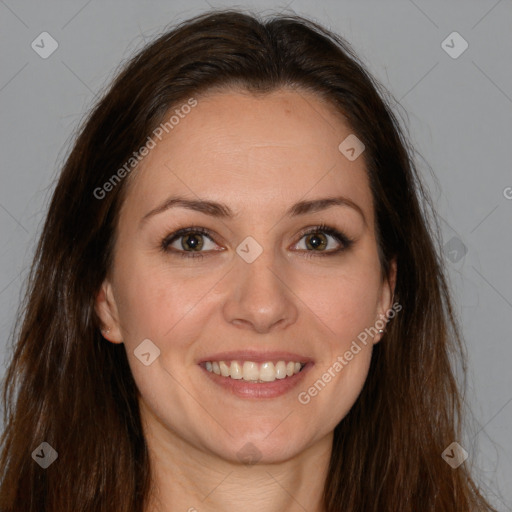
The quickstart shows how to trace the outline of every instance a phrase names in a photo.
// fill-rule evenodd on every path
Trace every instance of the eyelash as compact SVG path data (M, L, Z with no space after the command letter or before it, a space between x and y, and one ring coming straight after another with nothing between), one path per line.
M299 240L310 234L323 233L330 235L338 242L342 244L341 248L327 252L319 252L311 250L304 251L304 257L310 258L318 256L322 257L329 256L333 256L349 249L355 241L336 229L324 224L320 224L301 233ZM168 246L181 237L191 233L205 236L214 242L211 233L208 229L201 227L186 227L178 230L164 238L161 243L161 250L166 254L172 253L184 258L204 258L204 252L188 251L183 251L175 249L169 249Z

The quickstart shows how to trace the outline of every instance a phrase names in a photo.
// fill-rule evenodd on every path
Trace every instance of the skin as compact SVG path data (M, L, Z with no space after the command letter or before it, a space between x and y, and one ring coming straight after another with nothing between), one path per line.
M375 236L373 203L363 157L350 162L337 147L351 132L341 116L319 98L308 92L283 89L258 98L242 91L226 90L199 97L197 106L154 147L130 180L130 186L120 216L112 269L96 298L96 307L111 342L125 344L130 366L140 393L141 416L150 453L153 476L153 495L148 511L190 510L299 511L322 511L321 499L330 457L334 429L356 401L367 376L372 348L381 336L370 337L367 345L306 405L299 402L297 394L308 389L348 349L359 333L371 326L391 308L396 276L396 262L392 262L390 275L382 279ZM314 363L301 385L280 397L268 399L239 398L213 384L196 362L202 357L222 351L246 349L294 351L312 358ZM307 237L300 232L323 222L356 240L350 248L336 255L305 258ZM205 258L186 258L159 250L163 239L178 228L201 226L211 230L213 241L203 236ZM172 194L223 202L236 213L235 219L221 219L184 208L171 208L140 223L143 216L166 200ZM360 206L365 219L352 207L337 206L290 219L283 212L300 200L329 197L340 194ZM236 253L236 247L249 235L263 247L263 253L250 265ZM142 364L133 353L143 339L150 339L160 350L160 355L149 367ZM253 465L245 465L237 455L248 442L258 449L260 459ZM326 233L327 252L343 245ZM186 236L171 244L178 251Z

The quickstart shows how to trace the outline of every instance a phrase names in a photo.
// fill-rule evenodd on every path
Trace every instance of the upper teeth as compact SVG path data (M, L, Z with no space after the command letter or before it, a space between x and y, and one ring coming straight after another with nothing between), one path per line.
M288 376L289 377L299 372L306 363L278 361L274 364L273 362L265 362L260 364L250 361L246 361L242 363L237 361L208 361L205 364L207 370L223 377L229 377L233 379L242 379L248 381L270 382L279 379L283 379Z

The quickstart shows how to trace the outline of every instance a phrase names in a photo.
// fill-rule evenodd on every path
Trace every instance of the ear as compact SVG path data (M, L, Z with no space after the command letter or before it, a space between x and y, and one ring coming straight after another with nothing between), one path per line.
M392 308L395 288L396 284L397 268L396 256L390 261L390 265L388 274L383 281L379 303L379 308L376 322L380 319L385 325L381 328L386 331L387 317L386 313ZM379 342L384 334L384 332L377 334L374 338L374 344ZM376 325L381 326L381 321Z
M114 343L123 343L120 327L117 307L111 283L106 279L103 283L95 299L95 310L102 323L102 335L106 339Z

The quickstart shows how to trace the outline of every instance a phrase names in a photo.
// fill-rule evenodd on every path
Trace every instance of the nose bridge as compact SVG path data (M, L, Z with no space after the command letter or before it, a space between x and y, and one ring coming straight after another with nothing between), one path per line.
M297 315L296 305L293 297L286 285L285 267L281 264L278 253L271 244L272 235L268 233L260 236L260 240L265 239L266 248L253 237L248 237L241 242L236 250L237 257L231 283L231 289L225 305L224 312L227 321L239 325L250 326L259 332L268 331L278 324L283 327L296 321Z

